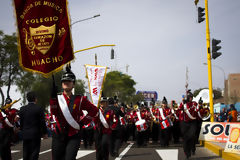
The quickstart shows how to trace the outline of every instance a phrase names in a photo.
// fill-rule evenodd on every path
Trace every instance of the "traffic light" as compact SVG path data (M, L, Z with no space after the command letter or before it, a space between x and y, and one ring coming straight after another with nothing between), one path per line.
M221 55L223 53L220 52L216 52L221 49L221 46L216 46L222 41L220 40L212 39L212 58L215 59Z
M115 50L111 49L111 59L114 59L114 51Z
M200 23L206 19L203 17L205 14L204 12L205 8L198 7L198 23Z

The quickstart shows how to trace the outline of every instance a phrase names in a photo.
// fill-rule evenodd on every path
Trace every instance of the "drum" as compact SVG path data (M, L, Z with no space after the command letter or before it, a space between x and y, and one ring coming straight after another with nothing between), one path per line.
M168 118L166 118L166 119L160 122L161 129L165 129L169 127L173 126L173 125L172 121Z
M145 120L140 120L135 123L138 133L139 132L146 131L148 127L148 126Z

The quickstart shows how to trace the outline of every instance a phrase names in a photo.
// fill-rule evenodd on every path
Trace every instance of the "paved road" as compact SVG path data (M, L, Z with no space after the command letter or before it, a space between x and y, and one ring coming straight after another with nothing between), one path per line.
M119 157L115 158L114 158L110 156L110 160L181 160L185 159L185 158L181 144L171 144L170 147L166 148L159 147L159 145L149 144L146 147L142 148L137 147L134 143L130 142L122 145L122 146L119 153L120 153ZM194 160L221 160L221 157L218 156L212 152L203 147L198 145L197 148L196 155L192 156L191 159ZM42 141L40 153L39 160L50 160L51 158L51 138L43 140ZM77 160L94 160L96 159L95 155L96 153L94 149L95 148L84 149L81 148L78 153L77 158ZM22 143L20 143L12 147L12 154L13 160L17 160L22 159ZM83 145L80 146L83 147Z

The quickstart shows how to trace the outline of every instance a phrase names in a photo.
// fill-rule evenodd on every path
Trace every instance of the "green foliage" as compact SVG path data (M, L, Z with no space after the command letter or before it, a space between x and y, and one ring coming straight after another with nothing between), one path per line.
M118 96L119 100L122 102L126 103L130 103L135 95L136 90L135 90L134 86L136 83L130 76L117 71L114 71L107 73L106 80L105 78L104 86L103 90L104 96L109 97ZM136 97L135 99L137 99Z
M82 80L76 80L75 85L75 94L80 95L84 95L86 87L85 84L86 83Z
M2 88L3 86L7 86L7 96L8 96L12 97L9 94L11 86L16 83L18 79L19 79L22 72L22 70L19 65L18 59L17 42L17 38L15 33L14 33L11 35L5 35L1 30L0 32L0 92L2 99L2 103L4 103L5 96L3 92L2 93Z

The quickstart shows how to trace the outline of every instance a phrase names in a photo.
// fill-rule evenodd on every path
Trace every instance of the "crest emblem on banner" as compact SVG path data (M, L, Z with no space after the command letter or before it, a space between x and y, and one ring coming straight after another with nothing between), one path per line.
M49 27L47 27L43 25L39 26L40 27L34 28L30 27L29 29L31 37L35 45L36 49L44 55L46 54L51 47L54 41L56 28L56 24L53 25Z
M18 32L18 42L19 64L22 68L28 71L41 74L45 77L48 77L53 74L61 70L63 66L71 62L75 58L73 50L69 16L67 7L68 5L67 0L40 0L36 1L30 0L14 0L15 9L17 24Z

